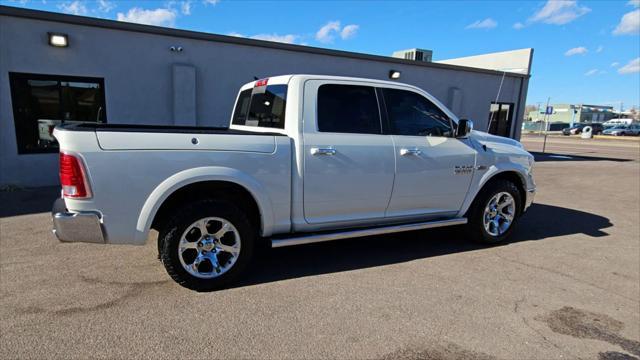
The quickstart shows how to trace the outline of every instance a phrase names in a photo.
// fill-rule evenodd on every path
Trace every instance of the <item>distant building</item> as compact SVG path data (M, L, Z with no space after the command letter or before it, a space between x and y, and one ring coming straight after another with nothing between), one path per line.
M549 115L547 121L550 123L562 123L566 124L575 123L602 123L617 117L617 114L612 106L608 106L581 104L552 104L553 109L553 113ZM545 121L545 108L541 107L539 111L538 110L532 111L528 113L527 120L532 122Z

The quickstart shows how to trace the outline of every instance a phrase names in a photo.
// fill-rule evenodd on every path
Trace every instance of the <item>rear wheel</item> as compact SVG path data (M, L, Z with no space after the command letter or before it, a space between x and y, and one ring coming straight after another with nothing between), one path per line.
M182 286L199 291L209 291L222 288L238 280L251 262L253 255L256 238L256 231L241 208L230 202L219 200L203 200L186 205L179 209L170 219L167 225L160 234L159 239L160 255L163 265L170 276Z
M520 213L522 199L516 185L509 181L505 180L495 180L487 185L476 198L468 214L468 233L473 240L482 243L496 244L505 241L511 234Z

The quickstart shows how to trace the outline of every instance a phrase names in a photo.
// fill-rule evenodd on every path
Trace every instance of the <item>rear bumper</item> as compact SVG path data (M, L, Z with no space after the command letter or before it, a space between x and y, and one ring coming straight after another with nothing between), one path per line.
M53 203L52 215L54 228L53 232L60 241L65 242L75 242L98 243L105 244L105 239L101 221L100 214L96 212L71 212L67 211L66 206L63 199L58 199Z

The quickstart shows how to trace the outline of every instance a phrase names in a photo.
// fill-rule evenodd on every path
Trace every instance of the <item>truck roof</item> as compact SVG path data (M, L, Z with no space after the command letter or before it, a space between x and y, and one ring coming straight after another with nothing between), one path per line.
M360 81L377 83L381 85L404 86L410 87L415 89L422 90L412 85L401 82L358 77L338 76L331 75L309 74L289 74L285 75L281 75L264 78L249 82L242 86L241 90L253 87L256 82L261 80L268 79L268 84L288 84L294 77L302 80L313 79L340 80L345 81Z

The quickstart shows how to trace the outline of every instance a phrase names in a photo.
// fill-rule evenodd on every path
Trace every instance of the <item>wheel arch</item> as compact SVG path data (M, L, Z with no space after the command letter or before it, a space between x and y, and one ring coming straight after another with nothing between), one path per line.
M170 177L157 186L148 197L140 212L136 226L137 234L136 243L141 244L145 243L149 232L152 227L158 227L161 221L165 219L171 208L183 201L187 201L193 198L202 191L216 197L236 200L238 196L241 202L247 206L251 213L250 218L260 229L259 234L263 236L271 235L273 223L273 208L266 192L257 180L242 172L235 169L219 167L203 167L183 171Z
M525 176L521 170L513 168L506 168L500 169L494 167L482 176L478 185L472 195L467 197L465 203L460 212L460 215L465 214L465 216L477 197L485 189L487 185L497 180L506 180L514 183L518 190L520 197L520 202L518 212L522 213L524 209L526 198L526 180Z
M518 172L513 170L507 170L496 174L487 181L482 187L481 191L490 183L497 180L504 180L508 181L512 183L517 187L520 198L520 202L518 210L518 213L522 213L524 209L526 198L526 181L522 175Z

